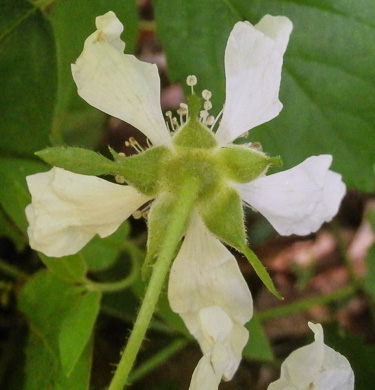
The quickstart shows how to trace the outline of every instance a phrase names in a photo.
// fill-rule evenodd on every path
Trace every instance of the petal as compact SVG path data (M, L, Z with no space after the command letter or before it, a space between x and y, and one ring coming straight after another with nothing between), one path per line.
M160 81L156 64L150 64L137 60L134 56L123 54L125 45L120 39L120 35L123 30L123 26L112 11L106 14L96 18L97 31L86 39L83 52L72 67L72 74L78 88L78 93L86 102L108 114L128 122L146 135L154 145L170 144L171 140L170 134L166 127L160 105Z
M212 353L206 353L200 360L197 366L194 371L189 389L190 390L203 390L201 389L210 390L217 390L221 380L222 372L215 371L215 369L211 361Z
M346 189L340 175L328 169L332 161L332 156L328 155L312 156L293 168L273 175L262 177L248 183L235 185L244 201L264 215L281 236L293 234L306 235L319 229L322 224L331 220L337 212Z
M198 317L199 310L205 307L218 306L222 308L234 322L244 323L250 320L253 312L252 299L249 289L239 269L235 258L218 239L213 236L204 225L200 217L194 215L180 250L172 266L169 279L168 296L172 310L178 313L194 313Z
M229 143L247 131L276 117L283 107L278 98L283 58L292 28L292 24L288 18L280 16L274 17L266 14L257 25L253 26L248 22L238 22L234 27L229 37L225 53L226 97L222 120L216 135L218 142L222 145Z
M323 335L323 330L320 324L315 324L309 323L309 327L314 331L315 341L311 344L305 347L300 348L292 353L284 362L281 367L281 375L280 379L270 385L267 390L297 390L310 388L317 390L354 390L354 375L349 363L345 357L324 344Z
M76 253L96 234L105 237L111 234L119 227L121 223L150 198L139 193L130 186L123 186L111 183L96 177L77 174L58 168L54 168L47 172L35 174L27 177L27 182L32 198L32 203L26 207L26 215L29 222L28 232L31 248L42 252L48 256L59 257Z
M250 320L253 311L251 294L241 274L234 256L207 230L199 216L194 215L180 250L172 266L169 279L168 296L172 310L180 314L190 332L198 341L204 354L211 352L220 345L226 349L228 357L223 375L224 379L230 379L237 369L241 359L242 350L248 339L248 333L243 324Z

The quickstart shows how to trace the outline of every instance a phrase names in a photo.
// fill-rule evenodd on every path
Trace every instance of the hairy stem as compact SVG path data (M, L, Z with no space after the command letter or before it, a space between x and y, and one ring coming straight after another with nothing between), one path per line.
M198 192L198 183L194 180L189 178L185 182L182 187L175 203L173 216L166 230L164 241L160 249L158 257L153 267L153 271L137 318L134 327L116 370L113 378L109 386L108 390L123 390L127 382L128 377L145 336L148 327L154 312L161 291L177 246L182 236L191 211Z

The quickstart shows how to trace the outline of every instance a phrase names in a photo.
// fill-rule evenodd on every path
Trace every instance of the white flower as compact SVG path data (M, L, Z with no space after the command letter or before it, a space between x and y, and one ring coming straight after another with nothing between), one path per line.
M309 327L314 333L315 341L311 344L301 348L291 353L281 366L281 376L279 380L270 384L268 390L354 390L354 374L348 361L344 356L324 344L324 338L322 326L318 324L309 323Z
M189 330L198 341L204 354L193 375L191 389L216 389L221 379L229 380L234 374L240 362L242 351L249 335L244 325L252 317L252 297L233 256L207 228L198 204L192 217L179 253L171 269L168 295L172 309L180 314ZM134 211L151 198L138 192L130 186L116 185L95 177L74 174L54 167L50 172L29 176L28 183L33 199L26 212L30 224L29 233L31 246L51 256L62 256L74 253L82 248L96 233L103 237L111 233ZM161 112L159 78L156 66L139 61L134 56L123 53L125 45L120 39L123 27L112 11L96 19L97 31L87 38L83 52L71 68L80 96L93 106L111 115L124 120L136 127L148 137L155 146L164 146L176 153L176 149ZM210 147L210 153L228 145L246 131L277 116L282 107L278 97L283 57L292 28L291 22L285 17L274 17L267 15L255 27L247 22L240 22L235 25L229 37L225 54L226 102L217 132L209 135L216 146ZM225 186L236 190L244 202L263 213L280 234L310 234L335 215L345 191L341 176L329 170L332 158L325 155L309 158L295 168L269 176L262 175L251 182L239 184L226 179ZM201 123L211 130L215 123L208 113L211 106L210 94L207 90L203 96L206 102L201 114ZM190 86L195 83L194 77L189 77ZM181 113L186 115L187 109L183 105ZM170 121L172 129L177 123Z

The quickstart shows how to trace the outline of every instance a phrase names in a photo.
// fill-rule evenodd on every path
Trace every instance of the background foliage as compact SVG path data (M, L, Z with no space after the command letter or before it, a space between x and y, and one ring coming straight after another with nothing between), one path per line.
M99 149L107 124L105 116L78 97L69 67L80 54L85 38L94 31L94 18L112 9L125 26L126 53L136 49L140 31L155 31L167 57L169 82L183 85L187 75L194 74L198 77L198 90L208 89L213 92L214 111L219 112L225 99L224 51L229 31L238 20L248 20L255 24L264 14L287 15L293 22L294 28L285 58L281 90L284 109L278 118L253 130L248 139L261 142L266 152L284 157L284 169L295 165L310 155L328 153L334 156L333 169L341 173L349 189L369 194L374 191L375 79L375 2L371 0L194 0L154 1L154 22L140 20L139 9L147 10L148 4L131 0L35 0L0 0L0 72L1 82L0 105L2 111L0 126L0 229L1 239L0 266L1 318L7 318L1 338L0 387L6 389L26 389L83 390L89 388L94 343L97 352L102 347L103 341L94 342L93 329L107 330L109 318L115 318L124 329L131 324L144 286L134 273L142 258L143 226L135 224L131 233L127 224L106 240L94 239L80 254L56 260L38 256L27 248L27 224L23 209L30 201L25 181L25 176L49 169L34 156L35 152L48 146L64 144ZM157 336L150 354L143 357L132 379L137 380L188 344L190 340L179 318L171 313L164 295L150 333ZM367 390L374 375L374 347L364 346L362 337L350 335L345 337L333 326L328 329L327 339L348 357L357 373L357 390ZM275 363L274 352L262 324L270 318L305 310L313 304L305 300L298 308L287 306L279 312L260 312L249 325L251 340L244 353L249 361ZM340 294L341 304L358 293L367 297L368 312L374 312L375 252L372 246L366 257L367 271L362 278L350 272L349 288ZM92 280L107 282L129 274L123 286L131 289L109 294L103 292L102 285L92 284L92 292L78 287ZM117 362L119 349L125 339L114 336L116 343L114 352L102 353L112 362ZM93 373L91 389L104 388L105 384ZM267 229L259 221L257 235L267 235ZM375 231L373 212L367 216ZM330 295L317 303L332 302ZM187 388L187 381L180 387Z

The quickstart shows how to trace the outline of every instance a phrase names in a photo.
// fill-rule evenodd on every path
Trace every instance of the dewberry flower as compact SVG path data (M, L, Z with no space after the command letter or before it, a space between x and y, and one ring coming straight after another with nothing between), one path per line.
M354 390L354 374L348 361L345 357L331 348L324 344L324 338L322 326L319 324L314 324L310 322L308 325L314 334L315 341L311 344L301 348L291 353L281 366L281 375L280 379L270 384L267 390L303 390L307 389L316 390Z
M93 106L134 126L147 136L153 146L145 151L140 150L135 141L130 141L141 153L132 157L124 157L113 152L116 162L112 162L94 153L73 148L52 148L40 153L41 157L55 166L50 172L29 176L27 180L33 201L25 210L30 226L28 231L32 248L57 257L75 253L96 234L105 237L117 229L121 222L147 202L153 201L148 216L149 238L145 269L156 260L179 199L176 195L187 177L196 184L197 192L192 210L183 232L184 239L170 272L168 295L172 310L180 314L191 334L197 339L204 354L193 375L191 389L215 389L222 378L228 380L232 378L240 362L243 348L249 337L244 325L252 316L252 298L235 260L223 243L244 253L268 288L277 295L271 280L261 263L247 246L243 217L243 203L263 213L280 234L310 234L335 215L345 191L340 175L329 170L332 158L328 155L310 157L295 168L266 177L267 168L273 164L280 165L280 158L270 157L251 144L239 146L231 143L247 131L276 117L282 108L278 97L283 57L292 28L291 22L285 17L265 16L255 27L246 21L237 23L230 34L225 53L226 99L224 108L215 119L211 114L211 91L203 90L201 99L195 94L196 76L188 76L187 82L192 92L187 104L182 103L178 111L178 119L168 112L164 121L160 105L160 84L156 65L145 63L123 52L125 45L120 39L123 27L112 11L96 19L97 30L86 39L83 52L71 68L80 96ZM111 174L127 185L113 184L92 175Z

